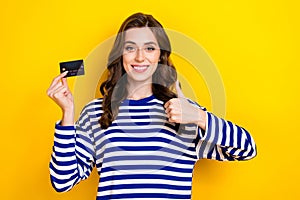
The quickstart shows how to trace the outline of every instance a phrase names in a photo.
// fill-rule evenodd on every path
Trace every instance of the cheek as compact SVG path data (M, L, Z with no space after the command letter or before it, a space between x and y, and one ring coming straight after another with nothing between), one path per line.
M130 69L130 58L128 56L124 56L124 54L122 58L123 62L123 66L126 72L128 72Z
M150 59L152 64L153 63L158 63L160 58L160 54L157 54L153 55Z
M129 59L128 55L124 55L122 56L123 64L124 64L128 63Z

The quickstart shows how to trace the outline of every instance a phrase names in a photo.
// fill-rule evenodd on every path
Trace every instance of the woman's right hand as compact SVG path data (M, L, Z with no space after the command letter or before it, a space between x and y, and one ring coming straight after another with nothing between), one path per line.
M62 122L61 120L61 125L65 126L74 124L74 101L73 96L68 86L67 80L68 79L63 77L67 74L67 71L54 78L50 86L47 91L47 95L62 109L63 113Z

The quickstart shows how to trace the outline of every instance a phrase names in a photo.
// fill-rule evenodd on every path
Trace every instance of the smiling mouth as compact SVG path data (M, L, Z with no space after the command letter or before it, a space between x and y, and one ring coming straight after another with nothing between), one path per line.
M131 65L134 70L135 71L140 73L146 71L148 69L149 65Z

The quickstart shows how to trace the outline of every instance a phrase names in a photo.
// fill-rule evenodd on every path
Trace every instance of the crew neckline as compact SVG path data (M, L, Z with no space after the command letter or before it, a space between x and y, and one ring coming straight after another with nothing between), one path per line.
M132 105L133 104L140 104L148 102L154 99L155 98L153 94L150 95L150 96L142 98L137 100L131 99L126 98L123 102L126 102Z

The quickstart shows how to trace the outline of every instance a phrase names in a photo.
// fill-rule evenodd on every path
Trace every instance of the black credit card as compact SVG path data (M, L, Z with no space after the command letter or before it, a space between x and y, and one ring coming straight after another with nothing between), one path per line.
M68 77L75 76L84 75L84 64L83 60L73 60L75 61L60 62L60 73L62 73L66 71L68 71L67 75L64 77Z

